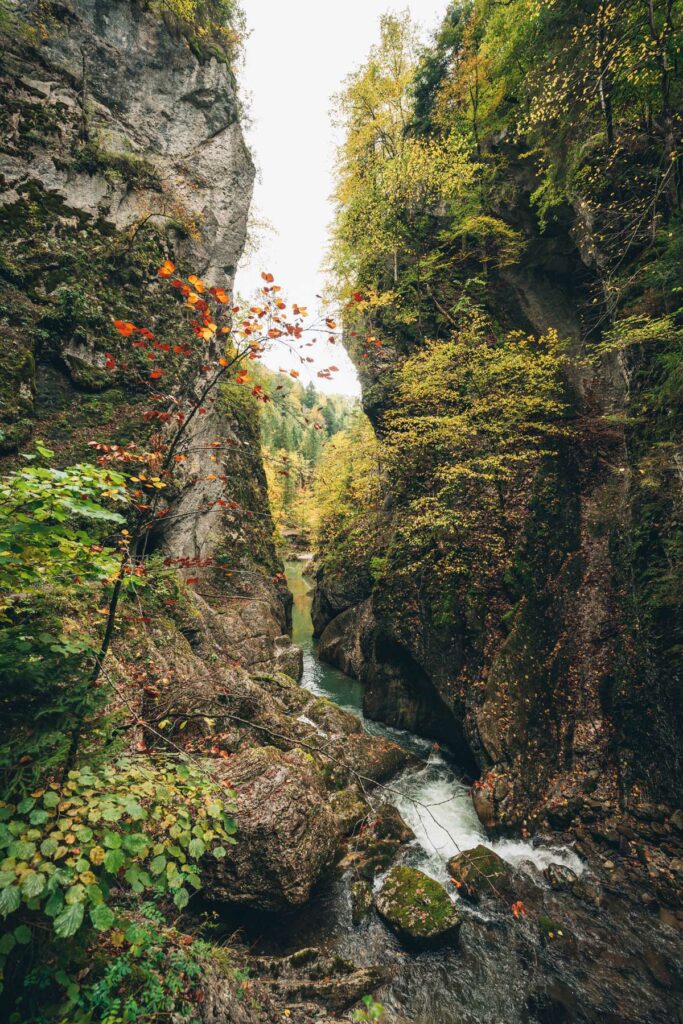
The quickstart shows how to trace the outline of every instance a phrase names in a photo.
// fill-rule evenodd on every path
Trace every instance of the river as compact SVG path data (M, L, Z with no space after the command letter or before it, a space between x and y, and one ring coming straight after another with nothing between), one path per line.
M393 1021L409 1021L419 1024L512 1024L536 1018L527 1016L531 989L546 989L546 977L536 949L537 936L526 923L517 923L507 906L480 909L459 901L467 926L463 926L459 947L415 953L403 949L374 913L358 926L351 921L350 878L333 878L321 886L308 906L284 921L272 951L309 944L333 948L359 963L380 963L390 970L393 980L377 993ZM304 664L302 685L313 693L326 697L359 717L368 733L390 737L421 758L423 765L405 771L392 781L385 797L394 804L416 835L403 860L442 882L447 882L446 862L454 854L481 844L491 848L529 879L551 862L562 862L580 874L584 865L573 851L513 840L489 840L474 812L468 786L444 750L435 750L429 740L365 719L362 709L362 684L318 660L311 619L311 594L304 561L289 561L286 566L288 584L293 596L293 641L302 648Z
M456 854L480 844L490 848L515 867L529 861L541 870L551 863L564 863L580 874L583 864L571 850L546 847L516 840L489 840L474 810L468 785L458 773L447 753L435 748L431 742L413 734L366 719L362 711L363 685L318 659L311 617L311 589L304 575L307 563L303 561L289 561L286 566L288 584L293 597L293 642L303 650L304 667L301 683L307 690L331 700L360 718L369 733L388 737L421 758L424 766L405 771L393 781L386 798L394 804L415 833L416 840L408 854L408 862L443 883L448 883L446 862Z

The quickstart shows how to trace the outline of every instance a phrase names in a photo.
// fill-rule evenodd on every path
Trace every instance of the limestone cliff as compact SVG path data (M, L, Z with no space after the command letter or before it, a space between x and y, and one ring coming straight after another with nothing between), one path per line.
M144 394L131 372L106 373L104 352L120 353L111 318L128 318L170 332L182 330L177 308L155 280L155 268L169 256L182 268L230 291L244 244L255 169L242 135L235 83L226 57L198 44L181 20L135 0L33 3L13 3L2 23L2 142L0 146L0 286L2 323L0 449L10 456L41 435L55 445L62 464L85 457L89 440L129 442L139 436ZM214 591L234 630L234 657L259 668L276 665L297 673L298 657L287 640L288 608L286 592L269 581L280 568L274 549L255 409L225 391L190 428L188 439L197 450L219 443L224 451L223 475L229 477L231 494L252 516L248 521L191 511L218 498L223 482L206 480L192 460L182 467L171 519L153 543L170 557L206 560L230 550L231 560L252 573L252 586L233 587L238 599ZM200 367L177 363L173 368L177 384L190 372L200 377Z
M666 380L661 347L654 342L596 358L591 355L601 337L592 306L604 289L598 231L581 202L564 207L551 229L541 230L530 209L534 179L519 157L502 146L508 176L498 185L505 202L493 212L524 237L524 255L518 264L489 273L484 294L486 312L505 327L539 335L553 325L566 340L571 354L564 378L574 427L553 458L545 458L514 498L524 510L495 580L478 595L475 588L450 591L416 572L413 582L392 576L391 566L400 566L399 529L410 532L407 495L388 482L382 514L386 548L389 566L374 585L366 563L330 571L323 550L315 607L321 654L366 681L365 708L368 715L449 741L462 765L479 776L474 801L488 828L525 828L538 821L582 829L586 824L661 799L675 807L680 791L680 672L675 651L681 615L675 588L677 410L652 400ZM370 361L357 341L349 340L363 384L365 409L380 436L396 402L396 372L420 345L420 338L382 322L381 315L372 333L384 332L382 354ZM426 336L442 337L451 326L434 306Z

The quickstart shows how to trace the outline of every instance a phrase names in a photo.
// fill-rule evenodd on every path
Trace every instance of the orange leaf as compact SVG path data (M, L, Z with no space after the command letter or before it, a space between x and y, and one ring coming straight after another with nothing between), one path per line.
M170 260L166 260L158 272L158 275L163 278L167 278L171 276L176 269L174 264Z
M205 291L205 286L201 279L200 279L195 275L189 275L188 280L193 286L197 292L202 293Z
M159 369L155 369L149 374L149 379L155 380L161 378L163 375L163 371Z
M137 330L134 324L118 320L114 320L114 326L116 329L122 336L127 337Z
M261 275L262 279L267 283L271 283L274 281L274 277L272 274L263 272Z

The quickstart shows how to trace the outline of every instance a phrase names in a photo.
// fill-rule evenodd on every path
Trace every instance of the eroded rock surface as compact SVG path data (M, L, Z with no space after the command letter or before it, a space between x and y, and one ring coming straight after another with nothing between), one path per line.
M224 773L226 782L236 788L239 842L229 848L226 858L206 865L206 889L208 897L270 910L305 903L321 873L331 862L338 844L338 835L334 818L328 809L324 787L310 757L299 750L285 753L272 747L258 747L232 758Z

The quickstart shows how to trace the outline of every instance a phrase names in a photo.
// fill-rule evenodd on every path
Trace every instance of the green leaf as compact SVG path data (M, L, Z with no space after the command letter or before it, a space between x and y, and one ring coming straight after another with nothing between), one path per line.
M66 907L55 919L53 923L54 930L58 937L63 938L69 938L77 932L83 922L84 914L84 905L81 903L75 903Z
M194 838L188 843L188 853L194 858L198 858L202 856L206 849L204 842L200 839Z
M132 820L136 821L145 819L147 815L144 809L136 799L132 798L128 798L123 801L123 808Z
M45 857L51 857L56 851L58 847L58 842L53 838L49 837L41 843L40 850Z
M13 842L8 849L9 856L15 857L19 860L29 860L36 851L36 847L35 843L17 840L18 841Z
M189 895L186 889L180 888L175 892L174 897L174 902L177 907L182 910L189 902Z
M0 913L4 918L17 909L21 901L21 896L19 888L15 884L0 890Z
M15 882L16 876L15 871L11 870L2 870L0 873L0 889L1 889Z
M64 899L63 892L59 889L52 893L52 894L45 905L44 912L48 917L56 917L60 912L64 906Z
M120 848L122 844L122 838L120 834L107 829L104 834L102 841L102 845L109 849L115 850Z
M162 855L155 856L150 864L150 870L153 875L159 875L166 869L166 857Z
M123 845L130 853L144 856L148 850L149 844L149 838L143 833L132 833L123 837Z
M124 853L117 849L110 849L107 853L104 860L104 868L112 874L116 874L124 865L126 861Z
M27 925L23 924L15 929L13 933L17 943L21 945L27 945L31 942L32 936L32 931Z
M21 892L25 898L30 899L37 897L42 893L45 887L46 879L43 874L36 872L31 872L24 875L21 885Z
M90 918L93 925L98 931L106 931L111 927L115 919L115 916L111 909L103 903L96 906L90 910Z
M224 847L220 846L216 846L212 851L213 855L216 859L221 859L225 857L227 852Z
M23 815L28 813L34 807L36 802L34 798L30 797L27 797L20 802L17 806L17 812Z
M0 955L7 956L13 949L17 942L13 933L7 932L0 939Z
M49 791L44 794L43 799L43 803L46 808L51 809L55 808L59 804L60 800L59 794L53 791Z
M43 824L47 821L49 816L46 810L40 809L35 809L30 813L29 820L32 825L38 825Z

